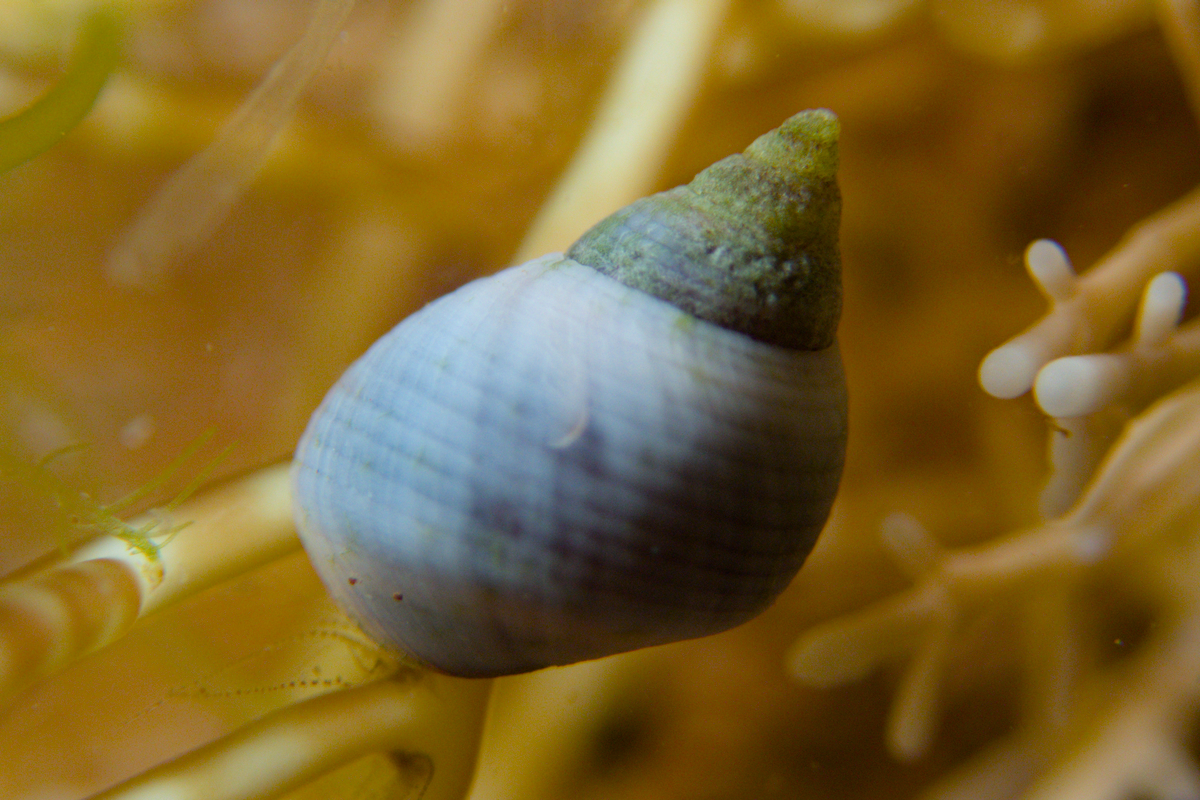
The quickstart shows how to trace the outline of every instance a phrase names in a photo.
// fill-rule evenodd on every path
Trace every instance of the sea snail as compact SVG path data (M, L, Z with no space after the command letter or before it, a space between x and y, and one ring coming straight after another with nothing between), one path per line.
M324 399L299 443L293 469L298 529L313 564L337 603L376 641L446 673L470 677L512 674L710 634L739 625L768 606L796 574L824 524L839 483L846 440L846 393L835 333L840 310L839 195L836 183L838 121L829 111L805 111L680 187L638 201L598 223L563 254L550 254L466 285L402 321L353 365Z

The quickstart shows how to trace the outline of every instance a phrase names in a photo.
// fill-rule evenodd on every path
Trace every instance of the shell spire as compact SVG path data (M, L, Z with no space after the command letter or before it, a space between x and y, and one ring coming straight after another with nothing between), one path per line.
M822 109L801 112L753 142L743 153L727 157L699 173L689 184L639 200L599 222L566 251L570 258L676 306L694 316L769 343L795 349L818 350L833 344L841 308L840 256L837 242L841 197L836 183L838 122L832 112Z

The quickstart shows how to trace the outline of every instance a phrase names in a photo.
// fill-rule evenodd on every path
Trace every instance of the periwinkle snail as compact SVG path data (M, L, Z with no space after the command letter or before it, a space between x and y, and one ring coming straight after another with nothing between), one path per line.
M404 320L354 364L325 398L298 446L293 472L298 526L310 558L336 601L378 642L452 675L491 676L523 672L714 633L739 625L768 607L798 571L824 525L840 479L846 441L846 393L835 333L840 310L839 193L836 184L838 122L831 112L801 112L738 154L715 163L686 185L636 202L599 223L563 254L548 255L468 284Z

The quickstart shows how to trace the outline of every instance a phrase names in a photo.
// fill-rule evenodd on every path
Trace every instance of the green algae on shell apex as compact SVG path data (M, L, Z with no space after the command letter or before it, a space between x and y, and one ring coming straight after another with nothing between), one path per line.
M729 156L699 173L691 183L637 201L595 225L567 251L567 257L668 302L697 317L766 342L795 349L816 350L832 345L841 310L840 259L837 240L841 199L836 182L838 121L829 110L801 112L751 144L742 154Z

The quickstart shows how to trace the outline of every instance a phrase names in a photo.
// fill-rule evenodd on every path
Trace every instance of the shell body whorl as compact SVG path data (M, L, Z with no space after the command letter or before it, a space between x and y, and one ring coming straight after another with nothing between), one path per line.
M714 323L557 253L469 284L409 317L359 359L326 397L299 444L293 470L298 528L310 558L337 602L376 640L450 674L475 677L510 674L713 633L740 624L768 606L797 572L824 524L840 478L846 435L846 395L837 342L809 350L781 346Z

